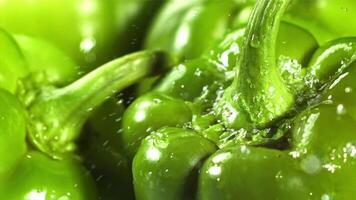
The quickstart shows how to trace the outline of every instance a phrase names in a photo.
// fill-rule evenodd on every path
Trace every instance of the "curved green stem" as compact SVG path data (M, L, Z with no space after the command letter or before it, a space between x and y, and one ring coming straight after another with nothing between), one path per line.
M75 82L63 88L48 91L44 91L37 97L29 108L30 121L29 130L30 139L39 149L53 157L59 157L64 153L73 151L75 148L74 140L79 136L83 125L94 109L111 96L128 86L136 82L149 74L158 67L163 57L162 53L143 51L119 58L102 66Z
M281 18L288 5L291 0L259 0L256 5L252 13L246 30L244 43L240 59L237 66L238 72L231 86L225 92L223 96L219 101L218 112L223 122L227 127L236 129L243 128L257 128L262 127L279 117L288 111L294 103L294 95L288 90L287 86L283 81L276 63L275 54L275 48L278 31Z

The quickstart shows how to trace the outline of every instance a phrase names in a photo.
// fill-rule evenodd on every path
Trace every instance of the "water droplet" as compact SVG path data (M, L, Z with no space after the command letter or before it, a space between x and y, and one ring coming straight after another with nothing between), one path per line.
M313 174L319 172L319 171L321 167L321 163L318 157L314 155L309 155L304 159L302 160L301 164L301 168L308 174Z
M146 153L146 158L151 161L158 161L160 159L161 153L157 148L151 147Z
M199 68L197 68L194 73L196 76L200 77L202 73L202 70Z
M342 115L346 114L346 110L343 104L339 104L337 107L337 113L338 115Z
M213 176L217 176L221 174L221 167L217 166L211 166L208 171L209 174Z
M322 167L326 169L328 171L332 173L334 173L336 170L341 168L341 166L331 163L329 163L322 166Z
M293 157L291 158L299 158L300 156L300 152L298 151L292 151L288 154L291 156Z
M282 171L278 171L276 175L275 176L276 179L279 180L277 179L282 179L283 178Z
M96 40L94 38L88 37L89 38L85 38L81 41L80 46L80 50L84 53L88 53L93 50L93 49L96 45Z
M109 140L107 140L101 145L104 147L108 145L109 144Z
M350 87L346 87L344 91L346 92L344 93L351 93L352 92L352 88Z
M250 42L250 46L254 48L258 48L261 44L261 43L260 39L257 35L253 34Z
M98 182L103 178L103 175L99 175L96 179L95 181Z
M341 7L340 9L344 12L348 12L349 9L346 7Z
M162 102L162 100L157 98L154 98L153 101L154 103L158 103L157 104Z
M327 194L323 194L321 198L321 200L331 200L331 197Z

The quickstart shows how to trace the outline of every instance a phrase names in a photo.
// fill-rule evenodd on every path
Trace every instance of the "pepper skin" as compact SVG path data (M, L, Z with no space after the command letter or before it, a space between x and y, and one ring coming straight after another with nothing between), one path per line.
M209 116L203 117L199 117L208 113L212 103L214 103L219 93L231 83L235 74L234 71L235 60L239 58L243 37L245 30L241 29L231 33L220 44L200 58L190 60L175 67L165 76L158 81L152 91L140 97L131 104L125 112L123 116L123 128L122 141L124 145L129 145L128 150L130 155L137 151L138 145L143 138L153 131L165 126L181 126L185 123L193 121L192 125L197 127L206 126L199 123L211 123L206 121ZM305 30L288 23L282 23L281 29L278 35L276 52L277 56L276 61L281 64L286 63L295 67L300 67L302 63L306 63L311 57L318 45L313 36ZM179 115L175 118L163 117L158 119L151 109L161 111L158 101L157 95L167 96L182 101L181 105L190 104L190 108L184 108L187 106L177 106L177 108L181 107L179 112L174 112ZM288 76L287 69L283 69L282 74L285 82L291 81ZM135 116L146 116L139 123L136 119ZM287 36L293 34L298 35L298 37L292 39ZM173 120L177 120L175 125ZM184 120L180 120L183 116ZM172 110L166 108L165 110Z
M204 92L192 99L193 120L181 128L172 127L170 123L152 132L143 140L133 161L134 186L137 199L299 199L351 199L356 182L355 178L354 125L354 104L353 100L354 70L356 56L355 37L341 38L325 43L320 48L312 38L309 43L304 44L300 41L295 43L298 50L290 51L290 55L278 54L278 35L283 15L290 5L291 0L258 0L253 10L244 34L243 43L237 46L241 51L232 55L233 59L237 59L232 69L236 73L223 73L223 81L217 77L214 81L224 83L212 93L216 93L215 100L211 102ZM217 58L224 54L217 50L206 57L215 64L217 69L222 66ZM304 29L297 29L293 26L285 34L298 35L306 31L305 38L312 35ZM205 125L196 127L201 121L194 121L197 115L207 120ZM200 139L188 145L183 138L194 138ZM172 88L177 80L168 75L166 86L171 80ZM284 45L284 52L295 46ZM241 41L238 37L230 36L230 40ZM185 100L183 96L179 96L180 92L174 98ZM234 62L225 62L226 66L231 66ZM157 125L152 121L151 126ZM188 189L194 190L186 193ZM230 57L224 56L229 61Z
M125 134L123 135L123 139L126 150L131 158L135 154L137 149L140 145L140 141L148 134L143 134L147 132L153 131L163 126L181 126L188 122L192 120L192 112L188 104L181 100L172 98L163 94L151 92L137 99L125 112L123 118L123 130ZM162 113L162 109L166 111L166 116ZM175 115L173 118L170 113L174 113ZM141 112L137 112L138 109ZM160 116L159 118L156 116Z
M9 172L12 172L15 167L19 161L23 157L26 152L25 135L26 137L25 114L25 110L22 105L15 96L12 95L8 92L0 88L0 111L0 125L1 129L0 140L0 154L2 162L0 166L0 180L3 181L4 177L8 177ZM11 152L11 154L8 153Z
M350 37L356 35L356 30L355 26L356 24L354 20L356 16L355 14L356 8L354 1L350 0L345 0L341 1L337 0L316 0L314 1L302 0L292 2L291 8L286 14L284 18L287 21L298 25L307 29L317 38L318 42L322 44L331 40L336 39L340 37Z
M134 183L137 199L170 199L174 200L179 199L194 199L194 195L199 168L202 161L216 150L216 145L190 130L179 129L175 128L166 128L153 133L144 140L133 162L133 174L135 182ZM181 148L185 146L187 148Z
M6 89L12 93L17 92L20 85L18 81L20 79L30 79L35 84L44 85L48 84L49 85L62 86L71 82L79 76L80 74L78 67L69 57L49 43L40 39L21 35L15 36L11 35L4 30L0 30L1 39L3 44L4 44L1 49L1 55L4 59L1 59L2 65L0 76L0 87Z
M17 43L18 44L28 66L30 73L35 74L39 72L45 74L48 83L53 84L57 86L63 86L73 81L79 77L80 73L79 67L77 65L73 60L61 51L54 46L44 40L23 35L15 35L14 37Z
M93 200L97 199L95 185L93 180L83 166L76 160L70 160L69 158L60 161L54 160L39 152L29 152L18 165L13 173L1 187L0 192L3 198L8 199L64 199L87 200Z
M15 92L17 85L17 80L20 78L24 78L28 73L27 64L23 55L18 45L12 36L0 28L0 40L3 45L0 49L0 57L1 55L0 63L1 67L2 65L0 76L0 86L12 92Z
M207 50L214 46L217 41L221 40L224 35L231 26L230 22L245 6L250 5L252 1L243 1L225 0L221 1L211 0L196 0L186 1L174 0L166 3L155 18L148 32L145 42L145 49L151 49L164 50L178 57L182 60L196 58L202 55Z
M129 1L123 0L70 0L60 1L56 0L52 1L42 0L29 1L25 0L6 0L1 2L0 9L0 26L13 34L22 34L41 38L46 40L62 50L80 65L81 71L86 72L103 64L116 57L139 49L143 37L150 18L154 16L155 12L164 1L162 0L151 1L143 0L133 0ZM147 20L140 20L143 18Z
M0 194L7 199L19 199L40 198L44 199L63 198L76 200L85 199L97 199L98 195L92 178L82 165L78 156L74 153L77 149L77 141L81 133L82 127L90 116L93 110L115 93L138 81L144 77L153 73L163 60L164 54L157 52L139 52L111 61L81 78L65 86L59 87L60 85L70 81L72 77L65 66L57 69L63 63L72 68L71 61L67 62L66 56L52 46L44 42L30 38L22 38L18 40L20 44L20 49L10 35L5 35L8 42L6 48L11 50L11 48L18 51L5 51L4 54L16 52L24 56L28 73L20 76L8 76L12 80L21 84L15 89L18 98L11 94L6 85L0 85L0 89L1 113L1 149ZM1 68L0 73L6 81L8 70ZM15 70L22 65L12 65L10 72L16 75ZM44 52L48 48L48 54L39 54L40 49ZM8 56L6 60L9 64L13 64L12 60ZM38 63L33 57L39 56ZM36 47L28 44L38 44ZM8 154L9 150L13 154Z
M155 49L164 50L173 54L174 54L183 59L195 58L203 53L204 50L212 46L216 40L221 38L228 26L228 21L235 9L234 2L229 0L216 2L216 1L203 0L183 1L175 0L177 1L169 1L162 9L157 16L152 26L146 39L145 47L148 49Z

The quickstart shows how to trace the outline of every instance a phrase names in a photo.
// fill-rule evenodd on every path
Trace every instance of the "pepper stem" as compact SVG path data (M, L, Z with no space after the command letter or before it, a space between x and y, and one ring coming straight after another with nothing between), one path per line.
M82 127L94 109L111 96L128 86L134 83L153 72L158 66L156 65L161 65L164 57L161 53L149 51L144 51L135 53L119 58L104 65L71 84L63 88L47 91L43 91L28 108L30 120L29 129L30 139L37 148L55 158L61 158L61 154L74 151L76 147L74 141L80 135Z
M222 97L218 103L217 112L226 126L233 129L248 128L261 128L282 115L288 111L294 103L294 95L288 89L286 85L283 81L275 58L275 47L281 18L288 5L291 0L259 0L256 4L250 18L246 29L245 38L240 58L237 64L238 73L230 87L226 89Z

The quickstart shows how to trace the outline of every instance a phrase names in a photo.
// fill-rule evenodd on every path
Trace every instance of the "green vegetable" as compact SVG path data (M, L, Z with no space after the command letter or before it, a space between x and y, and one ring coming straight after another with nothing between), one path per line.
M199 57L208 50L210 50L217 41L221 40L226 33L232 30L246 26L248 20L256 0L224 0L220 1L212 0L197 0L185 1L173 0L166 3L158 13L149 29L148 34L145 40L145 48L163 50L177 56L182 60L187 59L191 59ZM352 0L341 1L335 0L330 1L326 0L317 0L313 1L305 0L298 0L291 3L283 18L284 22L290 23L306 29L316 37L317 41L321 44L339 37L355 36L356 32L354 20L356 16L353 14L356 8ZM340 21L346 22L348 23L340 23Z
M12 175L1 187L0 192L3 198L10 199L76 199L95 200L97 195L94 182L86 171L77 160L69 158L59 161L53 160L39 152L28 152L16 168L16 170Z
M155 18L149 30L145 43L145 48L163 50L175 55L182 59L182 60L196 58L202 55L205 51L209 49L219 40L223 37L226 32L231 26L231 22L235 16L238 17L240 13L246 6L251 5L250 1L223 0L219 1L213 0L193 0L189 1L171 0L164 5Z
M206 121L206 119L200 119L202 115L209 115L212 105L217 97L231 83L235 73L235 60L240 57L244 33L246 29L240 29L228 35L224 41L212 50L205 54L200 58L190 60L175 67L154 86L153 91L140 97L131 104L123 116L123 134L122 136L123 144L128 146L130 153L137 151L137 146L143 138L151 132L165 126L181 126L193 120L193 126L200 127L199 123L206 123L201 121ZM281 71L284 79L293 83L294 79L290 79L289 69L297 71L302 67L300 63L304 63L311 58L312 53L317 48L318 44L312 35L305 30L289 23L282 23L282 27L278 34L275 52L279 56L273 61L277 64L281 65L285 64L286 68ZM167 116L173 113L179 114L174 118L166 117L158 118L156 112L161 112L172 109L164 107L157 95L162 95L178 99L180 111L167 112ZM136 119L137 116L144 116L139 123ZM293 38L287 37L292 34L298 35L298 38ZM211 117L207 116L201 118L207 118L208 122ZM250 90L245 91L250 93Z
M23 78L29 71L23 55L18 45L12 37L6 32L0 29L0 41L2 45L0 49L0 63L1 67L0 82L1 87L6 89L12 92L15 92L17 85L17 78Z
M293 1L290 9L287 13L284 18L285 20L299 25L309 30L317 39L320 43L324 43L328 41L336 39L340 37L348 37L356 35L356 30L355 26L356 24L354 20L356 16L355 14L356 6L353 0L345 0L341 1L335 0L317 0L313 1L305 0L301 0L297 1Z
M47 42L38 38L34 38L23 35L16 35L15 39L19 46L21 51L24 56L30 72L34 74L38 72L43 73L46 77L48 82L55 85L60 86L66 85L76 79L80 74L79 66L74 63L71 58L70 58L61 51L54 46Z
M170 97L163 94L152 92L140 97L128 108L124 114L123 119L123 129L124 133L123 138L124 144L128 151L130 155L134 155L140 143L139 142L147 135L146 133L161 127L166 126L181 126L185 123L191 121L192 115L190 108L184 101L178 99L174 99ZM174 117L170 116L174 112ZM164 110L166 112L161 112Z
M356 33L354 29L354 3L350 0L343 1L233 0L149 1L145 0L125 1L120 0L55 2L13 0L0 3L0 48L0 194L6 199L97 199L114 200L119 196L124 199L202 199L353 199L356 182L356 138L354 133L356 116L354 92L356 57ZM140 49L148 27L149 31L144 43L146 49L111 61L78 79L91 69L117 56Z
M142 51L119 58L108 63L66 86L57 87L69 81L78 74L72 73L70 67L76 66L55 48L40 40L21 37L17 38L20 48L10 35L3 32L4 41L9 41L4 48L16 50L17 55L24 55L24 65L18 65L8 57L4 59L9 63L8 68L0 68L0 76L21 84L15 89L18 97L12 94L13 90L8 90L7 85L0 85L0 125L1 129L0 140L1 144L0 151L0 194L7 199L49 199L53 198L60 199L97 199L95 184L90 175L81 164L80 158L75 152L77 148L77 140L81 134L82 127L89 117L93 110L113 94L136 82L160 68L164 55L158 52ZM28 74L22 74L21 67L27 70ZM7 69L12 69L13 76L8 76L9 72ZM40 50L47 53L39 54Z
M260 0L255 5L246 28L232 33L216 48L196 59L177 66L157 83L151 92L135 100L124 114L123 120L125 125L123 137L126 145L141 143L133 160L133 175L136 199L307 199L351 199L355 185L354 118L353 87L354 81L353 73L356 56L356 37L340 38L326 43L319 47L315 39L307 30L288 23L281 23L283 15L290 5L291 0ZM162 107L160 111L156 105L146 102L160 102L157 95L164 95L172 101L180 101L179 105L189 105L186 110L170 112L170 108ZM135 119L142 119L144 125L134 127L140 123ZM186 122L177 119L187 114Z
M129 1L123 0L74 0L54 1L38 0L34 1L20 0L6 0L1 2L0 11L0 26L10 32L16 34L23 34L42 38L47 40L58 47L67 54L79 64L81 69L86 72L120 55L131 52L139 48L150 18L152 18L164 0L157 0L153 1L143 0L133 0Z

